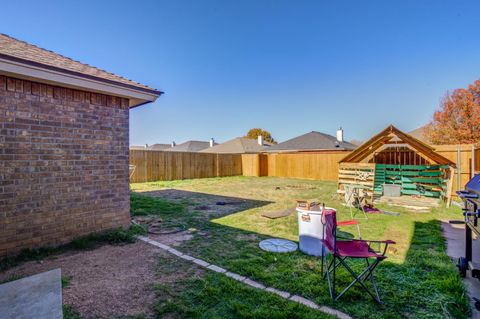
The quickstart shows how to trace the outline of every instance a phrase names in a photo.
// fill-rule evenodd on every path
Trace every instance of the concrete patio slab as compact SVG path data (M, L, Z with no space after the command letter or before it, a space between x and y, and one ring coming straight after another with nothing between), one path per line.
M463 224L451 224L447 221L442 221L443 234L447 241L447 253L455 262L459 257L464 256L465 233ZM480 319L480 311L475 309L473 297L480 298L480 280L471 277L467 271L467 276L463 279L467 287L473 319ZM473 239L473 254L472 258L474 263L480 263L480 238Z
M45 272L6 283L0 285L0 318L33 319L59 319L63 318L62 309L62 299L61 272L60 268Z

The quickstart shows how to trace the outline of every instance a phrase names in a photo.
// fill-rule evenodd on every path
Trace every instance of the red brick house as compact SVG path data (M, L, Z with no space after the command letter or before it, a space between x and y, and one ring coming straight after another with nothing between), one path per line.
M155 100L162 92L132 81L10 37L0 34L0 257L17 252L21 249L63 244L79 236L120 226L128 226L130 222L129 195L129 109Z

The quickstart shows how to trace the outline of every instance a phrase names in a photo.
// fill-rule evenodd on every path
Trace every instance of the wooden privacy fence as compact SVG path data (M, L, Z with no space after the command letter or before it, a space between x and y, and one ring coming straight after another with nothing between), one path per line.
M457 169L454 170L453 183L453 187L452 192L455 197L458 186L458 178L457 176L458 168L460 169L461 183L461 189L471 179L472 171L472 157L474 157L475 173L480 173L480 148L478 148L478 145L473 147L474 149L474 156L472 156L472 144L464 144L462 145L437 145L433 146L436 152L447 158L457 164ZM458 159L458 148L460 148L460 164L459 166Z
M199 178L229 176L242 175L242 159L240 154L219 154L188 152L170 152L150 150L130 150L130 164L135 166L135 170L131 178L130 182L144 182L164 180L192 179Z
M336 181L338 176L338 161L350 151L315 153L291 153L269 154L220 154L185 152L171 152L147 150L130 150L130 164L136 166L130 182L142 182L162 180L170 180L230 176L240 175L247 176L258 176L289 177L293 178L327 180Z
M336 181L338 176L338 161L351 151L336 151L332 152L279 153L273 154L242 154L243 176L259 176L286 177L304 179L312 179Z
M163 180L185 179L241 175L248 176L260 176L283 177L337 181L339 170L339 161L351 151L344 151L291 153L254 154L219 154L184 152L171 152L147 150L130 150L130 163L136 166L130 182L141 182ZM461 157L460 165L462 188L470 178L472 171L472 145L460 145ZM440 145L435 147L436 152L457 163L457 145ZM476 148L475 153L475 171L480 172L480 149ZM453 179L453 192L457 191L457 177L456 170Z

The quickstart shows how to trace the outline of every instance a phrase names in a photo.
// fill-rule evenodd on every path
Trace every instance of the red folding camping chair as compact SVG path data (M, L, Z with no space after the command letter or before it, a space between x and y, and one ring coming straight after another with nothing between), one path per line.
M322 223L324 228L322 241L323 245L322 249L321 270L323 276L323 271L324 263L331 298L337 300L342 296L356 283L360 284L367 293L377 302L381 304L381 301L374 277L374 272L379 263L386 258L385 254L389 244L395 244L395 242L390 240L381 241L359 240L337 241L336 236L336 230L337 226L336 217L336 211L332 209L327 209L322 212ZM336 271L339 265L344 266L354 279L354 280L337 295L335 291ZM365 259L366 267L363 271L357 274L345 261L350 258L355 259ZM384 245L383 251L376 251L370 247L373 242L379 245ZM366 281L370 279L373 287L374 293L366 286ZM326 249L333 259L328 263Z

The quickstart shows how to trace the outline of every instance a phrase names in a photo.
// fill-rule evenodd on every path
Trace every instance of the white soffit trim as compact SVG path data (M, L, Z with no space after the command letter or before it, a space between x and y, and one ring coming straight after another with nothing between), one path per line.
M44 83L77 89L86 90L94 92L107 94L126 98L130 99L130 107L134 107L146 103L155 101L159 95L126 87L86 78L39 67L25 64L0 58L0 74L35 81L40 81Z

